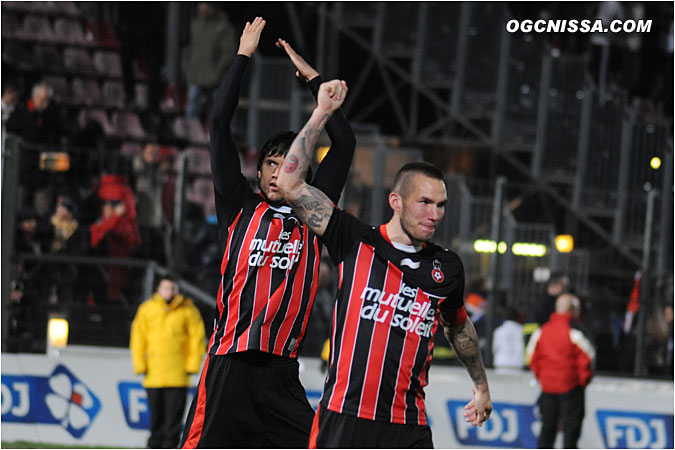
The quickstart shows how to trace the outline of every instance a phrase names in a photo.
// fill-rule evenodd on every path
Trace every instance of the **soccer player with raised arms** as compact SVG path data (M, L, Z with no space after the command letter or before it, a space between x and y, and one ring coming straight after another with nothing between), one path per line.
M236 108L244 72L257 46L266 21L257 17L243 29L237 54L216 93L210 120L210 151L219 230L219 242L222 253L221 282L218 293L213 332L196 394L189 411L181 443L181 448L306 448L314 412L299 381L297 360L316 293L321 246L315 233L302 223L287 204L277 185L278 172L296 133L286 132L273 137L262 148L258 164L259 193L254 192L241 172L238 152L231 133L230 124ZM318 168L313 184L333 202L337 203L348 173L355 146L354 135L342 112L338 110L326 126L332 147ZM319 74L284 41L279 40L277 45L285 51L314 94L339 87L339 80L322 84Z
M368 226L335 206L325 194L304 181L318 136L334 110L336 97L342 103L346 85L336 92L320 92L312 115L291 146L277 180L277 186L300 219L324 242L332 258L339 266L339 281L331 334L331 351L328 371L320 404L312 426L309 448L432 448L433 444L425 410L424 396L432 355L434 334L440 325L468 372L473 384L473 397L465 407L465 419L476 427L482 425L491 414L492 407L486 374L481 357L477 335L463 305L464 274L462 262L457 254L431 243L431 239L444 214L447 197L442 172L427 163L415 162L404 165L398 172L388 201L394 215L389 222L378 227Z

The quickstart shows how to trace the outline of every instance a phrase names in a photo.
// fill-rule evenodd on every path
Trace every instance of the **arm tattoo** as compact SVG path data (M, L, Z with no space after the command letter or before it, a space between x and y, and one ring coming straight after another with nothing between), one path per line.
M291 202L291 206L296 213L300 217L301 221L309 225L313 229L319 228L327 223L331 216L333 209L332 201L321 191L313 186L307 185L299 196Z
M292 173L297 169L298 165L298 158L294 155L290 155L284 165L284 169L286 173Z
M487 383L487 379L485 369L481 357L480 348L476 332L471 321L467 319L464 323L455 327L444 327L445 334L460 359L465 366L474 384L478 385Z

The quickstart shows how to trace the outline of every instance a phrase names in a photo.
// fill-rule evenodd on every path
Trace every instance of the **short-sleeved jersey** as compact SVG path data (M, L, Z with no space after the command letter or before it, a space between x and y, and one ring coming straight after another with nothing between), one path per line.
M386 227L369 227L343 211L335 209L322 239L333 259L339 266L339 286L333 318L329 367L321 402L322 406L332 411L367 419L409 424L427 425L423 389L427 385L433 347L433 337L439 325L440 316L452 317L463 304L464 274L462 262L457 254L430 243L419 251L411 253L397 249L386 236Z
M221 231L220 241L226 243L221 266L221 283L218 291L215 328L209 347L209 354L220 355L249 350L258 350L282 356L297 357L317 288L320 246L316 235L303 225L288 206L274 206L267 203L261 194L254 192L242 175L228 201L215 202Z

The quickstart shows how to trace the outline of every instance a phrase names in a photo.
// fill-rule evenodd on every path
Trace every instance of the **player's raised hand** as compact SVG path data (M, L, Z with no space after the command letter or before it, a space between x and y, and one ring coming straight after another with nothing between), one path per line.
M348 91L348 90L345 80L330 80L332 81L325 82L321 84L317 98L317 104L318 108L322 109L327 113L331 114L340 107L343 103Z
M301 77L307 82L318 76L319 74L312 66L305 61L303 57L298 54L291 46L288 42L280 38L279 37L275 45L279 48L284 50L296 68L296 77L300 78Z
M252 56L257 49L260 36L266 22L262 17L256 17L252 23L247 21L241 36L239 48L237 53L250 57Z

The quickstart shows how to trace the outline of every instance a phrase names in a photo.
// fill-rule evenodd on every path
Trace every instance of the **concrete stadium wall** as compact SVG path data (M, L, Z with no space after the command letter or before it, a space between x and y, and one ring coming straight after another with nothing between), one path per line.
M129 350L92 347L69 347L58 356L27 354L2 354L2 441L25 440L49 443L144 448L148 435L149 414L141 377L133 375ZM488 373L495 411L485 426L476 429L466 424L462 414L464 405L471 399L470 379L462 368L433 366L430 375L430 383L426 390L427 408L436 448L490 447L535 448L539 423L535 406L539 389L531 374L525 372L514 374ZM586 416L579 444L579 448L673 448L673 382L661 381L596 377L587 390ZM301 358L301 378L312 406L318 405L324 378L319 360L314 358ZM198 380L196 375L192 380L195 387Z

